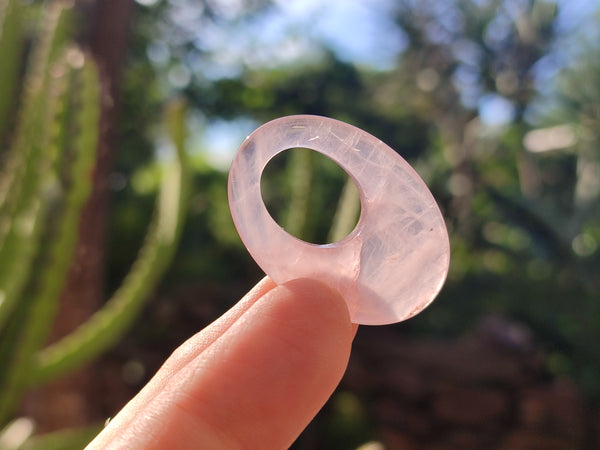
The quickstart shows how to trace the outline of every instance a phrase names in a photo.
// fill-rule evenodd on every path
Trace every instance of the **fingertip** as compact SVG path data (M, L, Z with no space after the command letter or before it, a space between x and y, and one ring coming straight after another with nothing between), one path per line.
M272 289L251 307L241 319L195 362L187 366L193 375L182 383L186 392L184 408L202 423L209 424L211 429L226 430L227 436L249 448L259 448L269 442L276 448L285 448L290 445L332 394L345 372L355 331L343 298L338 293L322 283L307 279L298 279Z
M126 434L114 435L118 440L151 448L266 448L288 448L331 395L345 371L356 326L352 323L344 300L338 292L315 280L299 279L279 286L269 284L235 313L219 325L219 334L204 346L193 345L191 351L179 356L176 362L178 368L151 398L137 410L136 420L125 427Z
M307 278L302 278L285 283L282 288L287 289L290 293L286 300L298 303L291 310L298 320L304 321L308 319L316 327L321 324L328 329L339 329L342 337L346 337L353 336L356 327L352 324L347 306L345 301L338 291L319 281Z
M290 290L297 298L305 299L310 302L306 309L314 314L323 316L324 320L331 324L339 321L343 328L348 328L352 338L356 335L359 325L352 322L346 302L338 291L319 281L307 278L301 278L285 283L283 286Z

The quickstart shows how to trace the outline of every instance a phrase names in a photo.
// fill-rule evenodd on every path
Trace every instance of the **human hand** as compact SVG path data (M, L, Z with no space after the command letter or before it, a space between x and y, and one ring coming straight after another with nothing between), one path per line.
M340 295L321 284L311 280L297 280L278 287L269 278L265 278L226 314L190 339L175 351L148 384L121 411L89 445L87 449L125 448L148 449L233 449L240 448L287 449L329 398L345 371L357 326L351 324L346 306Z

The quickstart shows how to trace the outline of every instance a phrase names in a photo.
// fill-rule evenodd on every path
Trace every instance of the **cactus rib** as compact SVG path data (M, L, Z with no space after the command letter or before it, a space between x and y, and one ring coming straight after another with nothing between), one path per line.
M39 127L40 113L43 109L43 103L47 86L48 69L64 45L71 19L70 14L70 2L60 1L51 4L45 17L43 31L37 39L28 62L28 69L24 85L18 119L16 133L0 178L0 219L10 217L14 211L16 200L10 201L17 198L23 184L22 180L23 172L27 171L30 152L38 148L31 139L32 135ZM3 240L2 229L0 225L0 246Z
M44 204L49 200L45 198L51 190L50 185L53 181L47 176L54 156L51 151L47 151L49 131L48 125L49 91L48 67L62 41L67 22L67 14L62 2L53 8L45 30L33 51L30 64L31 72L26 81L16 135L0 180L0 268L0 329L13 308L28 276L32 261L37 249L39 226L44 213Z
M17 82L20 65L20 58L23 47L23 29L21 25L23 13L23 8L20 2L13 0L0 0L0 55L2 55L2 64L0 64L0 146L5 140L4 134L8 129L9 115L11 111L14 98L15 87Z
M21 319L21 329L11 359L0 399L0 420L10 412L26 386L23 374L31 370L31 356L43 343L48 333L55 314L60 292L65 280L77 239L77 234L80 212L91 190L90 173L94 163L97 144L99 115L99 84L96 67L91 60L75 49L68 49L64 61L53 73L58 74L50 86L59 85L60 101L54 101L57 119L49 122L54 128L49 148L52 155L62 154L61 160L67 162L61 182L65 192L54 206L54 214L45 230L45 238L35 258L37 270L29 276L29 284L26 290L27 314ZM42 195L42 210L46 210L50 199ZM56 171L48 170L48 178L55 178ZM53 89L49 92L52 99Z
M79 366L96 356L118 340L137 315L151 292L170 263L178 244L186 209L189 183L183 137L174 132L172 136L175 141L177 152L177 159L171 163L165 172L160 191L154 216L139 254L130 271L119 288L105 306L72 333L49 347L34 354L34 370L30 371L30 384L38 384ZM177 108L173 108L171 115L177 114Z

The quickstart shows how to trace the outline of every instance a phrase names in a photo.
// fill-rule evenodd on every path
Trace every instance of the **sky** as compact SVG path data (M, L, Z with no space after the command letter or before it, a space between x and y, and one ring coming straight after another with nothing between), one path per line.
M168 0L173 6L171 20L191 35L196 35L199 49L215 51L216 64L235 66L241 64L267 66L292 61L316 51L320 43L325 43L341 60L384 70L392 67L406 45L406 38L394 23L393 16L398 1L392 0L273 0L274 6L247 20L240 21L236 14L242 14L244 0L206 0L217 5L232 20L216 25L199 21L201 2L186 0ZM590 33L594 30L593 13L600 9L600 0L547 0L559 4L559 30L567 33L577 29L583 33ZM141 4L149 7L159 0L135 0ZM439 19L447 22L453 19L442 12ZM214 76L228 76L224 67L223 74L215 70ZM439 4L432 0L422 0L433 5ZM522 0L511 0L516 6ZM482 4L491 0L477 0Z
M198 3L185 0L168 0L175 6L172 20L191 35L197 35L198 46L214 55L211 59L199 61L196 71L194 63L172 67L168 75L168 81L172 87L181 88L191 81L195 72L211 79L238 75L244 67L270 67L319 56L322 42L343 61L380 70L392 68L406 45L406 38L392 20L396 1L388 0L273 0L274 7L245 21L241 27L235 16L243 10L243 0L212 0L230 20L231 25L216 26L209 23L198 24ZM232 122L217 120L199 128L197 138L201 147L210 149L207 155L213 164L226 168L242 139L258 125L247 119L243 118ZM578 33L599 39L592 13L600 11L600 0L555 0L559 7L558 30L568 36ZM492 125L501 125L510 121L513 113L512 104L501 96L488 94L483 96L475 95L472 106L478 109L483 122ZM549 85L560 66L570 54L569 41L559 41L551 55L539 64L537 75L540 86ZM158 42L148 50L149 57L158 65L166 64L169 59L168 47ZM158 0L135 0L139 3L151 7ZM439 20L453 20L442 13ZM511 0L517 8L522 0ZM441 4L433 2L432 8ZM482 4L490 0L479 0Z

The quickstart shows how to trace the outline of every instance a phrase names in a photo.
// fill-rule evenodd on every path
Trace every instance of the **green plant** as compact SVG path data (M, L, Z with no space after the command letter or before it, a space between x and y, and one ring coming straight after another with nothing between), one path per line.
M55 319L60 296L77 242L80 213L92 189L92 173L96 159L103 85L92 57L69 41L73 10L69 2L53 2L39 14L43 26L30 51L22 88L17 86L17 76L22 58L24 22L31 18L18 0L0 0L0 117L1 124L10 124L11 95L20 89L21 97L13 133L8 126L0 126L0 143L11 142L8 149L0 154L4 158L0 181L0 368L0 427L10 420L21 397L29 387L40 384L74 369L91 360L117 341L133 320L169 265L177 245L183 223L189 183L184 147L185 135L183 103L174 102L168 110L166 121L169 133L176 149L176 157L166 164L154 216L138 256L122 285L99 311L70 334L48 347L43 346Z

